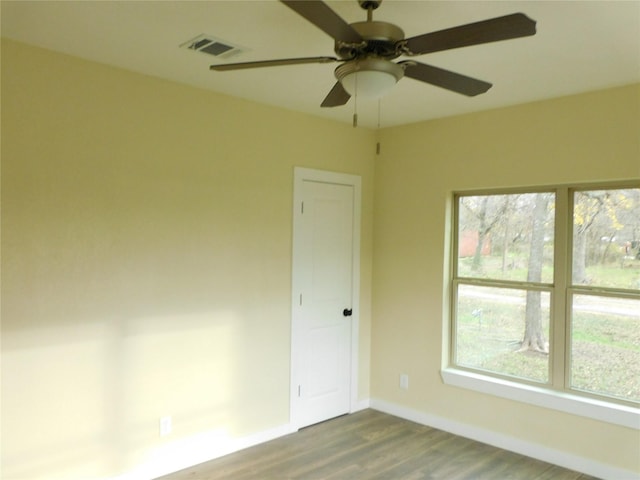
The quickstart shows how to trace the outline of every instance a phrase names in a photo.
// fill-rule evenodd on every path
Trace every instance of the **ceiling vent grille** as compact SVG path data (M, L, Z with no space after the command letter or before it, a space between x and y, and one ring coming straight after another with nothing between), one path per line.
M247 51L247 49L210 35L202 34L180 45L181 48L196 51L216 57L220 59L229 59Z

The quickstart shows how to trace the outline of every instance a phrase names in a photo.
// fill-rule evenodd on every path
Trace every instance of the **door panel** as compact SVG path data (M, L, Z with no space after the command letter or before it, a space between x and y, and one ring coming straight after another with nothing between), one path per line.
M344 371L344 367L340 362L345 360L343 353L345 348L340 339L346 335L340 326L326 328L322 327L310 329L308 335L308 355L306 359L307 373L307 379L304 383L304 392L306 399L321 399L325 396L339 394L342 385L340 373Z
M352 375L352 317L343 315L343 309L353 309L354 186L350 185L304 180L301 186L299 211L294 220L294 296L298 301L293 313L294 331L292 359L296 364L292 370L295 374L293 388L297 390L292 397L292 409L295 413L297 426L302 427L350 412Z

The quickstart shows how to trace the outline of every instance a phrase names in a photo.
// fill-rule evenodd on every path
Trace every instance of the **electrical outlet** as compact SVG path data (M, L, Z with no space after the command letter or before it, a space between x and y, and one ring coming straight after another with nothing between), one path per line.
M401 374L400 377L400 388L406 390L410 389L409 388L409 378L407 374Z
M172 417L170 416L165 416L160 418L159 422L160 436L166 436L170 434L172 430Z

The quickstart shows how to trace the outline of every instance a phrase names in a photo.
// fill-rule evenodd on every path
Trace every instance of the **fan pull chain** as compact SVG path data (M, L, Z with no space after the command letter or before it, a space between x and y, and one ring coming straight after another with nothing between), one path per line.
M353 124L353 128L356 128L358 124L357 106L358 94L358 73L356 73L355 76L355 88L354 103Z
M378 110L377 127L378 131L380 129L381 121L381 99L379 96L378 101ZM376 155L380 155L381 148L380 147L380 143L381 142L377 141L376 146ZM375 135L379 138L377 134Z

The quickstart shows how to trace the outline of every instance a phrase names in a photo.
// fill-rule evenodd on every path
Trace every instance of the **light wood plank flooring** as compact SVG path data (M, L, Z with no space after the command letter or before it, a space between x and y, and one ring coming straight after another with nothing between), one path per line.
M163 480L413 480L509 479L516 480L596 480L592 477L540 461L372 410L366 410L354 414L341 417L303 429L296 433L163 477Z

